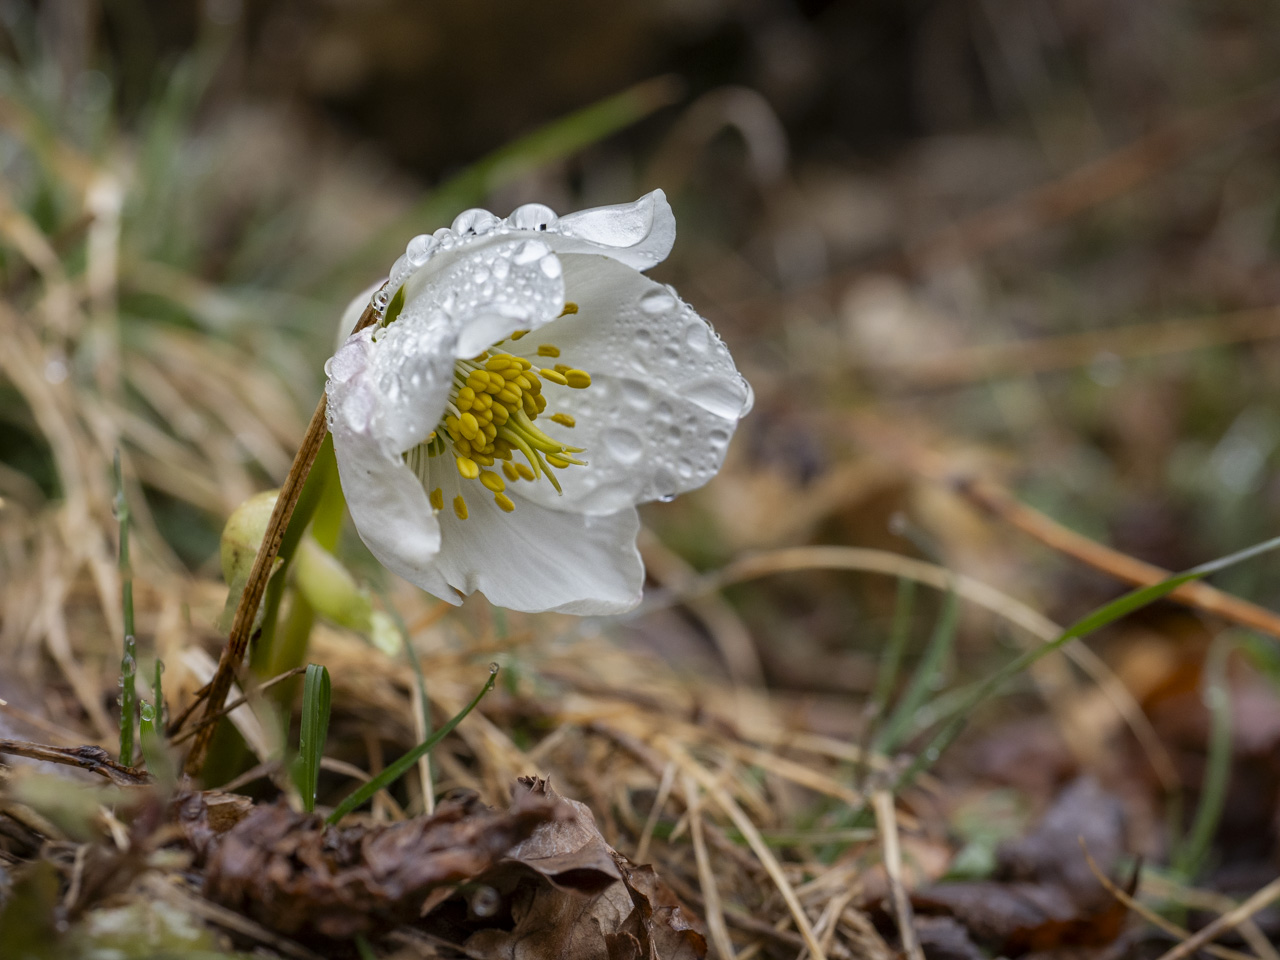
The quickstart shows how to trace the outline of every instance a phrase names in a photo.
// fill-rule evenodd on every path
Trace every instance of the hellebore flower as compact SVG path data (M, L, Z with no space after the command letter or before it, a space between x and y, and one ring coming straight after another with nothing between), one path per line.
M461 213L449 228L413 238L372 302L386 313L383 322L349 337L326 366L329 419L341 481L356 528L368 548L389 569L449 603L478 590L498 605L525 611L607 614L626 610L639 602L644 573L635 542L639 527L635 504L666 499L704 484L719 468L736 425L752 404L751 390L710 325L672 291L639 273L664 259L674 243L675 221L663 193L658 190L631 204L587 210L561 217L538 203L520 207L506 221L478 208Z

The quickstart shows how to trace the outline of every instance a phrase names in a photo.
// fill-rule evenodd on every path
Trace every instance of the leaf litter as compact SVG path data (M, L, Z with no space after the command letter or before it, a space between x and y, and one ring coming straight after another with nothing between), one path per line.
M430 671L428 717L439 723L466 703L478 664L502 658L508 683L431 755L434 784L409 778L333 828L278 801L287 784L265 735L237 793L204 790L169 800L112 764L120 608L109 482L112 453L120 447L134 530L139 646L167 661L166 698L180 710L202 684L186 655L213 663L224 637L214 627L227 588L201 575L206 529L288 467L314 365L274 320L317 298L259 288L259 258L248 277L223 261L236 218L293 191L331 200L354 192L280 116L209 121L198 143L273 176L246 178L238 214L182 143L151 142L173 167L136 169L143 187L183 196L198 223L215 225L210 267L161 229L156 243L110 213L121 188L114 166L40 124L41 112L7 89L5 132L48 166L55 183L7 182L0 374L6 413L0 512L0 737L0 943L20 956L357 955L361 946L329 934L361 932L377 956L702 956L699 913L720 913L731 949L743 957L897 957L903 909L928 960L1003 954L1146 956L1201 926L1221 938L1216 956L1274 959L1277 919L1249 897L1275 876L1276 655L1272 645L1244 641L1233 663L1231 787L1205 869L1187 877L1131 869L1131 855L1167 863L1180 830L1164 826L1169 796L1197 807L1211 759L1201 664L1218 626L1195 609L1150 611L1099 639L1088 680L1063 662L1017 687L977 746L894 798L906 908L884 882L881 838L860 817L864 796L884 786L901 759L867 754L863 714L895 577L929 576L988 589L963 615L954 654L930 680L949 683L975 658L1002 654L1008 623L1043 643L1054 624L1115 593L1113 582L1043 561L955 495L957 476L999 479L1101 539L1171 570L1238 546L1277 514L1266 467L1275 427L1256 415L1274 391L1274 309L1255 302L1277 282L1268 239L1275 165L1250 142L1274 113L1274 93L1196 93L1199 105L1160 102L1147 134L1108 108L1105 85L1055 102L1093 102L1109 134L1128 139L1088 164L1070 156L1025 195L1006 183L1007 130L910 141L903 159L858 175L801 163L769 191L770 225L681 264L733 337L762 344L750 362L761 408L714 493L653 514L649 565L670 593L634 622L609 628L430 607L393 587L388 598ZM313 655L333 671L335 718L321 776L322 803L423 738L411 671L327 626L312 638ZM952 817L956 799L1012 788L1041 815L1030 832L1004 824L986 862L956 857L980 840ZM343 210L318 253L291 236L280 261L341 265L407 200L361 185L369 224ZM819 278L775 278L750 250L782 251L799 236L803 250L857 255ZM1244 14L1176 49L1239 69L1251 50ZM679 601L698 575L762 547L796 552L743 558L761 580ZM1004 88L1004 101L1036 112L1044 146L1094 127ZM686 164L707 215L755 209L734 176L703 184ZM1165 932L1123 917L1114 892L1082 870L1085 849L1123 890L1131 885ZM694 101L664 154L715 138L715 99ZM1132 26L1099 9L1072 12L1064 43L1091 33L1118 43ZM124 792L102 793L69 775L36 784L30 766L112 774ZM1018 28L1006 9L989 24L1006 53L1044 31ZM238 715L270 731L272 712L248 683ZM1275 600L1265 576L1231 585L1257 601ZM936 609L927 597L911 615L925 633ZM417 816L434 787L447 792L436 815ZM843 575L817 561L816 549L841 552ZM1111 220L1113 198L1147 218ZM582 158L590 183L617 178ZM46 236L50 194L65 206ZM578 800L557 799L536 772Z

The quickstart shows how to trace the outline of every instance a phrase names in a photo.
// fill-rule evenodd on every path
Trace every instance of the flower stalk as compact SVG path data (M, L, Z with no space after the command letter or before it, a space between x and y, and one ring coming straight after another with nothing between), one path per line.
M273 565L309 473L328 431L326 419L327 397L322 395L308 426L280 492L239 602L217 670L203 694L205 720L210 720L218 714L248 649L255 615L264 595ZM202 771L217 724L210 722L199 728L183 768L188 775L195 777ZM382 314L373 302L362 313L352 332L357 332L377 322Z

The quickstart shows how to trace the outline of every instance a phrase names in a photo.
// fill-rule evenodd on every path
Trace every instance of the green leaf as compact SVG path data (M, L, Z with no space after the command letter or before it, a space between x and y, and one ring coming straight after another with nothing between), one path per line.
M490 677L475 698L457 714L416 747L401 756L368 782L363 784L337 806L325 821L330 824L335 824L378 792L392 784L413 767L419 758L431 750L461 722L480 702L487 693L494 687L499 670L497 664L490 664Z
M314 663L307 666L304 682L298 761L295 770L295 781L301 795L303 806L308 813L314 810L320 767L326 742L331 706L331 679L326 667Z

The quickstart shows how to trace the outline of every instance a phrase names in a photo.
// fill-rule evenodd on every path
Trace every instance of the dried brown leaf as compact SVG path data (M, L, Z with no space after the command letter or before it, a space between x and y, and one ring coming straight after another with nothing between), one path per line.
M543 797L522 796L508 812L495 812L472 802L442 804L435 814L386 826L361 824L342 828L325 825L318 816L297 813L282 804L258 807L221 837L208 855L204 893L210 899L242 913L275 930L298 938L346 938L418 919L425 898L435 888L468 880L496 863L510 848L556 815L556 804Z

